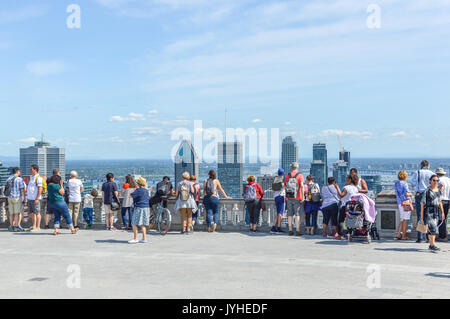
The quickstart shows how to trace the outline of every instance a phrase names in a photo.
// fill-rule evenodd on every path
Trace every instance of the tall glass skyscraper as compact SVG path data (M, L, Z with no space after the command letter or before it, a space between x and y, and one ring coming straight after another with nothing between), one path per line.
M65 176L65 170L66 166L65 159L65 149L63 148L51 147L49 143L42 140L34 143L36 144L27 148L20 148L20 168L23 176L30 176L30 167L35 164L39 166L39 174L43 176L51 176L54 168L60 169L61 176Z
M227 194L229 196L233 198L241 198L243 190L243 147L241 142L218 142L218 170L217 174L223 188Z
M182 173L187 172L191 175L195 175L198 179L199 169L199 162L198 157L191 142L187 140L183 140L180 144L174 159L175 167L175 184L179 183L182 179Z
M293 139L292 136L288 136L283 139L282 143L281 162L281 167L285 170L286 174L290 172L291 164L294 162L298 162L298 148L296 143Z
M0 187L1 187L5 186L6 182L6 181L11 174L10 169L7 167L3 166L2 162L0 162Z
M315 177L315 182L319 184L321 187L327 184L328 174L328 168L327 153L326 144L313 144L313 162L311 163L311 167L310 174Z

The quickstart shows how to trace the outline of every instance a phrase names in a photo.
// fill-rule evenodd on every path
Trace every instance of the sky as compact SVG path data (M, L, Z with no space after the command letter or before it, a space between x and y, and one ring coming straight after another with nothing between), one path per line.
M67 159L84 159L169 158L178 140L172 136L173 130L193 131L194 120L201 120L203 129L224 129L226 108L226 126L233 128L278 129L280 139L291 134L299 145L300 157L312 157L312 143L326 142L330 156L339 152L338 134L344 147L352 152L352 157L450 157L450 0L327 0L305 1L242 0L22 0L0 2L0 105L1 117L0 156L18 156L19 148L31 145L44 134L45 140L66 149ZM73 3L80 9L80 27L68 28L74 11L67 12ZM378 11L372 11L370 4L375 4Z

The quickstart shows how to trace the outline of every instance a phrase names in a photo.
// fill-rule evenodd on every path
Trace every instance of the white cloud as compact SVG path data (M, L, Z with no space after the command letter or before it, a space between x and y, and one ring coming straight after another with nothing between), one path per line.
M65 63L59 60L51 60L47 61L39 61L31 62L27 64L26 68L28 72L34 75L39 76L57 75L63 73L67 71L68 67Z
M403 131L397 131L399 132L395 132L390 135L393 137L402 137L407 135L407 133Z
M152 127L134 127L136 128L132 128L132 133L135 134L139 135L154 134L158 134L162 133L162 130L158 128Z
M158 110L154 109L150 110L146 113L149 115L157 115L158 114Z
M29 137L29 138L20 139L19 142L28 143L34 143L38 140L37 139L33 137Z
M115 115L110 117L108 121L111 122L130 122L143 121L146 119L144 115L142 114L135 113L131 113L127 116L123 116Z
M328 130L323 130L320 134L320 135L325 136L360 136L366 138L373 136L373 134L372 132L364 131L346 131L339 129L326 129Z
M261 119L255 118L257 119L253 119L252 122L253 123L259 123L263 121Z
M165 51L171 54L175 54L180 53L185 51L203 46L212 41L215 39L213 33L209 32L208 33L177 41L168 45L165 49Z

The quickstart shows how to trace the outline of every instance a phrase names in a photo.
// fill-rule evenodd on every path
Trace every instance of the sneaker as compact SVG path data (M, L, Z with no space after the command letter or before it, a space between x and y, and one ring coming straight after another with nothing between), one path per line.
M107 226L106 229L106 230L110 231L108 230L111 230L111 227Z
M111 231L116 231L117 229L117 228L113 226L111 227L110 228Z
M15 230L19 232L24 232L25 230L21 227L23 226L18 225L20 226L15 227Z
M8 229L8 231L13 232L14 232L14 227L13 226L9 226Z
M274 225L271 229L270 233L275 234L273 233L277 233L277 230L275 226Z
M49 225L45 225L44 229L50 229Z
M128 243L131 244L136 244L140 242L137 240L131 239L133 240L129 240Z
M293 231L289 231L288 235L291 236L295 235L294 234L294 232Z
M179 233L184 234L187 232L185 230L180 230L182 231Z
M277 233L284 233L284 232L281 228L277 228Z
M139 240L139 243L147 243L147 240Z
M301 232L297 231L295 234L295 236L302 236L303 234Z
M417 239L416 242L417 243L422 243L422 240L421 239Z
M441 249L436 246L429 246L429 250L433 252L436 252L441 251L439 250Z
M328 235L325 233L323 233L322 236L324 238L328 238Z

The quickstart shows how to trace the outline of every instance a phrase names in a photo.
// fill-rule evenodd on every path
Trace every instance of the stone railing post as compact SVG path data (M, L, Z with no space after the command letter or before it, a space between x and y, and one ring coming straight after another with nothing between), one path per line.
M0 198L0 223L6 223L7 221L6 203L6 199L2 198L1 200Z
M95 228L96 225L99 229L100 228L103 226L104 222L102 217L103 207L103 202L102 198L98 198L94 199L94 219L93 224Z

